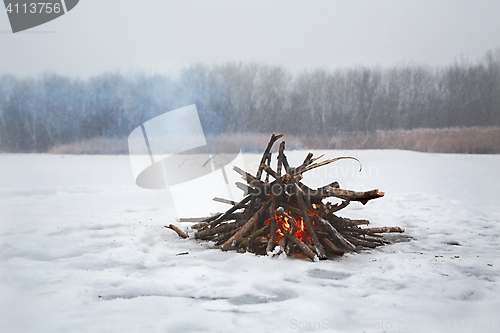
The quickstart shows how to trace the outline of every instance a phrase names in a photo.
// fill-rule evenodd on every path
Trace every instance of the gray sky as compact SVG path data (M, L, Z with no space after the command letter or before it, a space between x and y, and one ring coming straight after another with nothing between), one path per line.
M133 73L139 71L150 73L174 73L193 63L218 64L229 62L256 62L283 66L295 72L318 67L333 69L359 65L388 67L406 64L447 65L463 56L472 61L482 58L486 51L498 49L500 45L500 1L472 0L359 1L311 0L212 0L208 1L182 0L80 0L78 6L60 18L25 32L12 34L4 8L0 8L0 75L8 73L24 76L51 72L83 78L105 72Z

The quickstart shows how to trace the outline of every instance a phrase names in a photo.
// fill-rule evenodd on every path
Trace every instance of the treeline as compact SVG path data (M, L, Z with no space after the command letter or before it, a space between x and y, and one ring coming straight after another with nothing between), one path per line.
M331 71L321 69L304 72L294 76L284 68L253 64L232 64L211 67L198 65L187 68L178 76L103 74L86 80L72 79L56 75L46 75L36 78L16 78L8 75L0 76L0 150L16 152L47 151L51 146L99 137L124 137L144 121L170 110L190 104L196 105L206 134L239 133L255 132L260 133L281 132L298 136L327 136L341 132L370 132L378 130L487 126L500 125L500 55L490 52L482 60L475 63L459 62L444 68L433 68L418 66L403 66L391 69L371 68L359 68Z

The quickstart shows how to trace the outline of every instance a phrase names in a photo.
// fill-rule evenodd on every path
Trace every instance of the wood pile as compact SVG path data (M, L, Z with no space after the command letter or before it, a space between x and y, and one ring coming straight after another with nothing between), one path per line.
M290 256L315 260L332 259L347 252L358 251L363 248L375 248L389 243L381 234L394 232L401 233L405 231L399 227L361 227L369 224L369 220L357 220L339 216L338 212L355 200L365 205L369 200L383 197L384 193L376 189L365 192L357 192L340 188L337 182L315 189L311 189L301 182L304 173L342 159L352 159L358 161L355 157L340 157L319 161L324 156L314 157L310 152L301 165L292 168L289 164L285 152L285 141L280 142L277 157L276 169L272 168L272 147L283 135L273 134L262 156L259 167L255 174L251 174L237 167L233 170L241 175L245 183L236 183L237 187L243 190L247 194L239 203L219 198L213 200L227 203L233 206L223 213L219 213L207 218L186 220L198 222L191 227L196 230L194 236L198 239L212 241L224 251L233 250L240 252L250 252L261 255L278 255L285 253ZM341 203L333 204L324 200L330 197L342 199Z

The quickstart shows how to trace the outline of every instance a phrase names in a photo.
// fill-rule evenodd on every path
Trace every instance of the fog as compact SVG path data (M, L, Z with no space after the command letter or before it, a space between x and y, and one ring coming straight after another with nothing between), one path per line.
M234 1L222 0L202 1L186 0L178 1L152 0L139 2L130 0L83 0L69 13L49 23L12 35L5 10L0 10L0 74L13 74L17 76L36 76L47 72L73 77L86 78L108 72L127 74L145 71L149 74L177 74L192 64L220 65L230 62L256 62L271 66L281 66L295 74L307 69L324 68L330 70L360 66L373 66L391 67L411 64L416 65L445 66L463 57L473 62L484 56L485 52L499 48L500 24L500 2L483 0L405 1L288 1L246 0Z

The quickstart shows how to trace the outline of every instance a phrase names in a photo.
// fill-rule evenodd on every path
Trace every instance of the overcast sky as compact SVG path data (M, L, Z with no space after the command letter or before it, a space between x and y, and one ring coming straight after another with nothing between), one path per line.
M318 67L333 69L360 65L389 67L406 64L447 65L463 56L472 61L478 60L489 50L500 48L500 1L470 0L361 1L307 0L300 1L286 0L212 0L208 1L182 0L80 0L79 4L67 14L51 22L18 34L12 34L5 9L0 7L0 75L8 73L24 76L49 72L84 78L105 72L133 73L139 71L150 73L174 73L194 63L217 64L232 62L256 62L283 66L295 72Z

